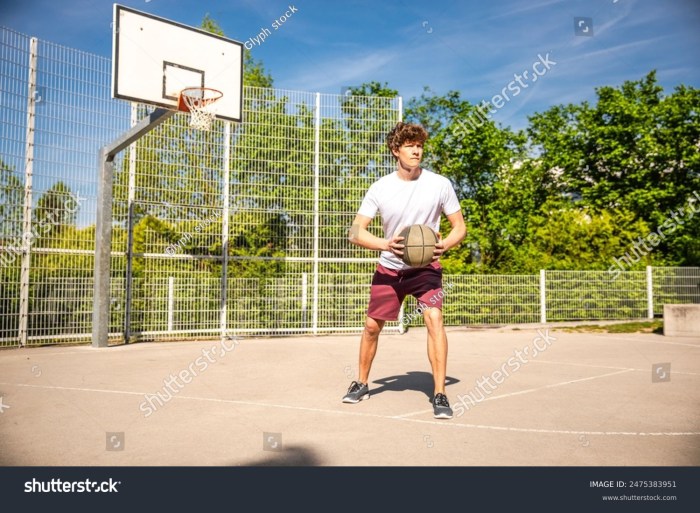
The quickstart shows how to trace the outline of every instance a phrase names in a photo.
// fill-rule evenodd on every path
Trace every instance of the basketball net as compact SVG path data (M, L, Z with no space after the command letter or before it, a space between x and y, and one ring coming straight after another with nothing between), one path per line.
M180 94L178 108L182 111L191 113L189 127L200 130L210 130L216 115L215 103L223 96L223 93L214 89L202 87L194 87L183 89Z

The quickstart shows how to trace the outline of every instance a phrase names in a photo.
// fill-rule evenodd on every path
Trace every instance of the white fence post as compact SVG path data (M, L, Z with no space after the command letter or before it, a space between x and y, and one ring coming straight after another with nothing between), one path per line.
M168 332L172 332L174 328L174 277L168 277L168 318L167 320Z
M404 322L404 303L402 303L400 308L399 317L399 322L398 329L400 334L404 334L407 330L405 325Z
M654 312L653 289L653 279L652 266L647 266L646 269L647 273L646 277L647 287L648 319L654 319Z
M125 282L125 310L123 332L124 330L124 342L128 344L130 340L130 334L133 292L133 255L134 233L134 211L136 191L137 144L134 142L129 147L128 187L127 194L127 240ZM132 127L136 125L138 121L138 104L132 101L131 106L131 119L130 126Z
M304 272L302 274L302 296L301 300L302 320L302 328L306 328L308 320L308 314L307 310L308 306L308 273Z
M546 289L545 270L540 270L540 322L544 324L547 322L546 305Z

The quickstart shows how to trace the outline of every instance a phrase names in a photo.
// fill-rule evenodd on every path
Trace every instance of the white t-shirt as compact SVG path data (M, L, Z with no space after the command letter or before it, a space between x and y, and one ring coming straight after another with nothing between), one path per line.
M415 224L424 224L438 232L441 214L450 215L460 210L460 205L455 192L449 179L423 168L418 179L410 181L402 180L396 171L379 179L371 185L364 198L357 213L373 219L378 212L381 216L385 239L389 239L406 227ZM380 257L379 264L392 269L405 269L410 267L389 251L382 251Z

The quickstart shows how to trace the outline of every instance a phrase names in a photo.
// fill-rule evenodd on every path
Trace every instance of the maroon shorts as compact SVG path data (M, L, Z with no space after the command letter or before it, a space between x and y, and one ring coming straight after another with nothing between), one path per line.
M409 294L414 296L418 301L420 305L442 309L443 296L442 289L442 268L439 262L434 262L427 266L402 270L394 270L378 264L372 280L370 298L367 315L372 318L382 320L397 320L404 298Z

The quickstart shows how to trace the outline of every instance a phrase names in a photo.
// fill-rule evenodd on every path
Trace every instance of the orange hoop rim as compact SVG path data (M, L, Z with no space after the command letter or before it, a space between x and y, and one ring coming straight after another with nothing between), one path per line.
M213 95L207 98L203 97L196 99L199 103L199 108L202 108L214 103L223 97L223 92L214 88L202 87L188 87L181 90L178 99L178 110L185 112L191 112L191 107L187 104L186 97L195 96L188 93L191 91L197 91L203 93L202 97L206 92Z

